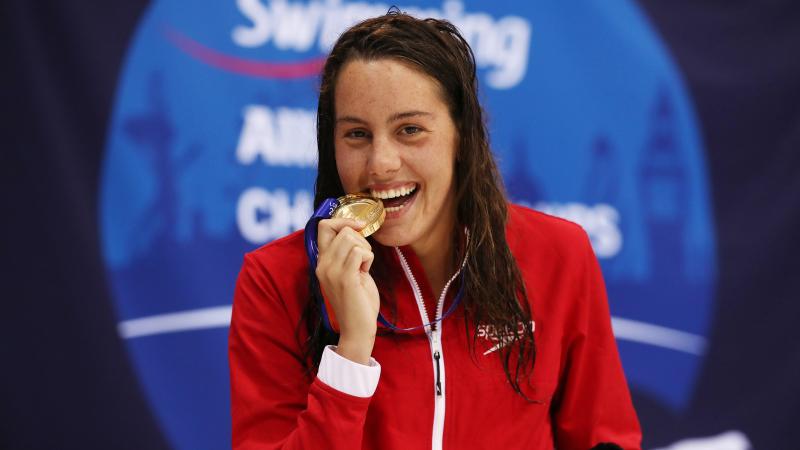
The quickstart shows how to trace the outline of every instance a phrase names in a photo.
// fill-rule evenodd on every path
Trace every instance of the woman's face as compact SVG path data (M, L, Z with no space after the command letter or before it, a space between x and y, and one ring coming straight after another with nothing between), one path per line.
M356 59L346 63L340 71L335 89L335 157L338 171L344 190L348 193L365 192L382 199L386 208L386 220L374 238L383 245L411 245L419 253L449 244L455 220L455 190L454 167L458 141L457 132L436 80L407 64L391 59L365 61Z

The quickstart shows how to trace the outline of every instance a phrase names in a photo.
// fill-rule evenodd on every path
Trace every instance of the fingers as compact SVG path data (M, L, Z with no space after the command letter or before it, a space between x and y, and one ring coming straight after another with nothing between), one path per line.
M367 274L374 260L374 254L369 250L365 249L362 247L352 247L347 257L344 267L352 273L359 271Z
M371 245L357 232L349 228L344 228L339 233L331 242L328 248L320 251L322 257L329 258L333 261L344 263L352 248L360 248L371 252Z
M363 247L368 250L372 250L372 247L366 239L355 230L360 230L363 224L351 219L328 219L319 221L317 236L317 244L320 255L329 251L339 255L339 260L343 262L350 247L355 246Z
M360 230L366 225L363 223L353 219L335 218L333 219L329 219L321 220L318 224L317 239L318 247L322 252L334 238L344 229L349 228L353 230Z
M356 221L349 219L329 219L320 221L318 231L319 258L316 271L319 279L325 284L337 279L342 280L350 276L356 275L359 271L368 272L374 260L371 244L352 227L360 225ZM350 258L358 258L357 264Z
M361 272L365 273L369 273L369 271L374 260L374 253L370 251L366 252L366 257L362 259L362 262L360 268Z
M352 247L346 259L344 266L349 273L356 273L359 271L368 271L363 270L364 264L370 265L374 257L372 252L361 247Z

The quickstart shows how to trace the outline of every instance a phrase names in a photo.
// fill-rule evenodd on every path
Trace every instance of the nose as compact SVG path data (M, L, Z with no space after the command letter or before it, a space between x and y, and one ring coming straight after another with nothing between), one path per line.
M368 164L368 169L371 175L381 177L395 173L400 169L402 162L397 144L393 142L389 138L377 136L373 138L373 145Z

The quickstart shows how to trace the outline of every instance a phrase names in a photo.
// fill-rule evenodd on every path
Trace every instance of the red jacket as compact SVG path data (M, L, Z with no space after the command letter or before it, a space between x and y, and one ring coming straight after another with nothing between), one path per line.
M341 372L340 379L321 373L311 382L302 363L301 343L307 337L304 326L298 327L308 294L308 269L302 232L296 232L246 255L236 288L229 340L234 449L537 449L584 450L608 441L627 449L638 449L641 435L612 334L608 306L600 269L584 231L573 223L512 205L507 231L509 245L523 275L533 313L537 354L528 394L538 402L530 403L513 391L492 348L501 343L493 332L481 326L474 355L470 355L461 305L435 329L402 334L381 334L377 337L372 355L381 367L369 368L352 363L326 349L325 370L373 371L359 379L363 372ZM384 311L398 326L408 327L432 321L433 311L447 309L458 287L451 286L441 307L437 303L416 257L410 248L395 249L375 246L390 279L377 281L383 298L395 298L395 307ZM357 383L374 384L354 390L346 384ZM436 390L437 354L440 387ZM422 320L422 311L432 316ZM341 364L361 366L347 369Z

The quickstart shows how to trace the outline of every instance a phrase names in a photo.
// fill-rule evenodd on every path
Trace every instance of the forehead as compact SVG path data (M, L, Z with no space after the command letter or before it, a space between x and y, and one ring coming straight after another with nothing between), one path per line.
M337 116L367 114L390 114L406 110L421 110L433 113L446 108L440 85L436 80L411 64L394 59L383 58L375 60L354 59L346 63L340 71L335 88L335 107Z

